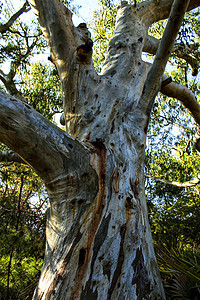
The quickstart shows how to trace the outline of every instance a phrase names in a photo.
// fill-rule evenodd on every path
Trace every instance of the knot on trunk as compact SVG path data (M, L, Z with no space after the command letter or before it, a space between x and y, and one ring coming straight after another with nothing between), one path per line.
M77 57L79 62L89 64L91 61L92 55L92 51L93 43L92 39L88 38L86 42L84 43L86 44L83 44L77 47Z
M197 137L195 141L195 144L194 145L197 151L200 152L200 137Z

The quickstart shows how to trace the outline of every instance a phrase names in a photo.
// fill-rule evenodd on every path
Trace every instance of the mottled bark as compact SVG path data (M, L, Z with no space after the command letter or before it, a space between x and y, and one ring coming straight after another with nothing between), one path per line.
M34 299L82 299L113 299L165 299L164 293L153 248L144 189L144 157L147 130L152 103L160 87L164 69L177 32L189 1L182 1L183 7L177 12L176 5L180 5L181 0L176 0L175 4L166 34L170 42L162 41L155 62L151 68L141 58L144 45L147 38L148 27L157 17L169 17L172 1L149 1L133 6L123 1L118 10L115 32L109 44L109 48L101 74L97 74L92 64L92 43L88 29L84 24L74 28L69 10L56 0L31 0L51 50L51 58L58 70L61 79L64 105L64 116L67 134L35 112L31 107L1 93L0 94L0 109L1 113L0 128L1 140L11 148L36 170L45 183L49 194L50 204L48 209L46 250L42 274L34 295ZM162 16L160 16L159 4L162 8ZM195 7L193 0L189 3ZM167 85L161 87L166 91ZM175 12L175 22L173 18Z

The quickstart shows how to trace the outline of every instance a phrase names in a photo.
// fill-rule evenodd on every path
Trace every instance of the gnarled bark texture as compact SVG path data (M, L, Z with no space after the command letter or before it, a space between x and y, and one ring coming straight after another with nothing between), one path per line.
M186 9L191 9L200 5L199 1L173 1L167 0L149 1L133 6L123 0L118 10L117 21L114 35L110 42L102 73L97 75L92 62L92 43L88 29L84 24L74 28L69 10L57 0L35 0L30 2L35 9L40 23L51 50L51 58L58 70L61 80L64 104L64 116L67 134L34 112L29 106L1 93L0 101L2 117L0 123L1 140L9 146L23 159L33 167L45 182L49 194L50 204L48 210L46 252L41 277L34 294L34 299L63 299L100 300L113 299L165 299L164 293L153 248L144 190L144 156L147 130L152 106L157 92L162 88L165 94L181 97L182 90L180 86L173 90L173 83L161 85L164 69ZM152 66L142 61L142 51L149 49L151 40L148 36L148 28L152 23L169 16L171 10L171 14L165 33L165 39L159 44L155 61ZM192 112L192 107L200 108L195 98L184 89L185 98L181 100ZM195 116L199 122L199 112Z

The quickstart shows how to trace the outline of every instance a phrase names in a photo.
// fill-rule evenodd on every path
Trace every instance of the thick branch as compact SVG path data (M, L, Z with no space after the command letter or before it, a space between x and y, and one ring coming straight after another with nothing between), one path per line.
M141 98L141 105L146 107L147 115L150 115L151 110L160 85L160 81L165 69L168 59L173 48L174 42L183 20L185 12L188 6L189 0L175 0L171 10L167 25L162 38L152 66L148 74L145 84L142 97Z
M195 186L200 183L200 178L199 178L189 181L182 183L175 181L170 181L153 176L145 174L146 179L147 178L150 178L163 183L167 185L170 185L182 188L191 187Z
M31 5L34 7L38 16L41 27L45 37L50 47L51 54L50 59L57 68L61 82L63 93L63 100L65 109L68 110L65 106L69 105L70 109L69 113L72 113L73 105L72 101L78 101L74 99L79 93L74 93L74 89L78 90L80 81L76 78L86 78L90 69L95 76L94 67L92 63L92 41L90 38L91 35L85 23L81 23L78 27L74 27L72 20L72 14L68 8L63 5L59 0L30 0ZM85 70L86 65L88 69L88 73Z
M27 1L26 1L21 9L12 16L6 24L4 24L0 25L0 31L2 34L6 32L13 24L22 13L27 12L31 9L28 4Z
M160 91L164 94L164 95L178 99L189 111L193 117L196 122L200 125L200 106L195 96L190 89L187 88L187 87L180 84L176 82L172 82L160 89ZM163 75L163 81L167 80L168 78L167 76Z
M43 180L47 183L58 178L63 176L76 167L77 171L82 170L87 173L91 168L89 161L89 152L77 141L39 114L28 105L7 94L0 90L0 140L21 157L26 162L33 167Z
M172 97L178 99L188 110L193 117L199 126L200 124L200 106L194 94L187 87L180 84L176 82L171 82L170 80L170 83L162 86L160 92L169 97ZM197 135L196 140L194 145L197 151L200 152L200 137L198 136ZM163 82L165 82L169 79L167 76L163 75Z
M183 59L191 66L192 70L192 75L195 76L197 75L197 71L199 66L199 61L192 56L191 55L191 50L195 48L197 50L199 46L199 44L195 44L190 46L185 45L175 44L172 51L176 56ZM143 49L144 52L155 55L158 49L160 42L161 41L152 36L148 36L145 42Z
M41 26L44 35L47 40L50 47L51 53L51 58L54 63L59 67L65 66L66 71L66 64L70 64L70 58L72 59L73 54L75 50L74 27L72 21L72 14L60 1L54 0L29 0L29 3L32 5L38 16L39 22Z
M171 8L174 1L172 0L153 0L144 2L138 4L138 10L141 15L143 18L143 22L147 25L149 26L154 23L160 20L162 20L168 18L170 13ZM189 11L200 6L200 0L190 0L189 4L187 8L187 11Z

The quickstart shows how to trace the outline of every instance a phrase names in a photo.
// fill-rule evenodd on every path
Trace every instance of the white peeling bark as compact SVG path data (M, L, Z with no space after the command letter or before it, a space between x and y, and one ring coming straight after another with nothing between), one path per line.
M51 50L51 59L57 67L61 79L64 103L64 112L67 134L34 112L27 104L14 103L10 97L7 101L4 93L0 99L2 104L0 108L2 118L0 122L1 140L14 150L33 167L44 180L48 191L50 202L47 221L47 237L45 258L41 277L34 294L34 299L84 300L93 299L165 299L165 296L154 253L144 190L144 157L147 129L150 115L146 108L153 98L145 95L148 104L144 104L144 87L150 67L142 61L141 56L149 25L146 22L147 4L150 12L158 13L155 1L144 2L135 7L123 2L119 8L115 32L110 42L106 59L101 75L96 74L92 61L92 43L88 29L82 24L76 28L72 24L70 12L57 0L32 0ZM160 89L161 71L167 58L165 54L156 79L155 91ZM162 1L160 1L168 17L172 1Z

